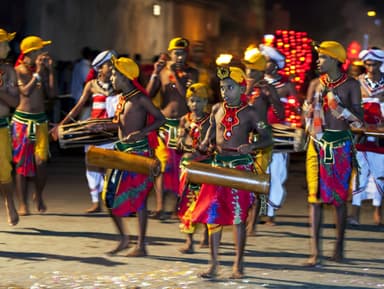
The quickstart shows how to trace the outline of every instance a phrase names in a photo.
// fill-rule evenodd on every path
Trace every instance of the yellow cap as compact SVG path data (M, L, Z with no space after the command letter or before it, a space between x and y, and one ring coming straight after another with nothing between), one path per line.
M139 68L138 66L132 59L125 57L116 58L114 55L111 59L114 66L118 71L129 79L132 80L136 79L139 75Z
M323 41L319 46L315 46L316 51L320 54L324 54L329 56L337 60L342 63L344 63L346 59L346 52L344 47L339 43L335 41Z
M20 45L20 49L22 53L26 54L32 51L42 49L43 47L52 43L53 42L49 40L45 41L39 37L37 36L29 36L25 38L24 38L21 43Z
M0 29L0 42L5 42L5 41L9 42L9 41L13 40L16 34L16 32L10 33L9 33L3 29Z
M266 66L266 60L265 56L261 53L259 49L254 47L250 47L245 51L244 56L244 64L245 64L247 68L256 70L260 71L264 71Z
M208 87L206 84L200 83L195 83L188 87L186 94L186 97L187 99L193 96L200 97L198 98L208 99L209 95L208 91Z
M245 84L246 82L246 75L244 71L240 68L238 67L232 66L230 67L218 67L217 76L222 80L227 78L231 78L232 79L237 83L241 85Z
M169 43L168 50L169 51L176 49L180 49L187 50L189 46L189 41L186 39L182 37L175 37L177 38L173 38Z

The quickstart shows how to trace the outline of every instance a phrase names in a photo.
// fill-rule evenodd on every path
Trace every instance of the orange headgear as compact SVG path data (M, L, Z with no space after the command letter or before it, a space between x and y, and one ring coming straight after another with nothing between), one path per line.
M125 57L116 58L116 57L112 55L111 59L114 66L118 71L129 79L132 80L136 79L139 75L139 68L138 66L132 59Z
M9 42L9 41L13 40L16 34L16 32L10 33L9 33L3 29L0 29L0 42L5 42L5 41Z
M182 37L178 37L174 38L169 42L168 51L174 50L175 49L179 49L188 50L189 45L189 41L186 39Z
M37 36L29 36L25 38L24 38L21 43L20 45L20 49L23 54L26 54L32 51L42 49L43 47L52 43L53 42L49 40L45 41L39 37Z
M323 41L319 46L315 46L316 51L320 54L324 54L329 56L337 60L342 63L344 63L347 57L345 49L341 44L335 41Z
M244 57L243 62L247 68L256 70L260 71L264 71L266 66L266 60L265 56L261 53L259 49L255 47L249 47L244 53Z

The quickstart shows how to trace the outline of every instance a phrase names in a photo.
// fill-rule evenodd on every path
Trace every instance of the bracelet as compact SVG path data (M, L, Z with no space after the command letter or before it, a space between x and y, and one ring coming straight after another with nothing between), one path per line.
M153 79L154 79L158 78L158 74L152 73L150 78Z
M38 81L36 82L41 82L41 76L37 73L33 73L33 77Z

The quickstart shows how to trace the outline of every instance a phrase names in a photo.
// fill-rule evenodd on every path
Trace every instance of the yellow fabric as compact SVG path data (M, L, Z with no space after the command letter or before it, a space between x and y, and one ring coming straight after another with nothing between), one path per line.
M265 56L261 53L259 49L255 48L250 48L245 51L244 56L244 64L245 64L247 68L256 70L260 71L264 71L266 66L266 60Z
M209 93L208 86L203 83L195 83L188 87L186 94L186 97L187 99L193 96L195 96L201 98L208 99L209 95Z
M159 160L161 164L161 172L165 172L166 167L168 158L167 148L163 141L160 137L157 137L159 145L155 148L155 155Z
M222 80L228 78L230 78L236 82L236 83L241 84L245 83L246 79L246 75L244 71L241 68L232 66L230 67L218 67L217 74L218 77Z
M273 146L271 146L266 148L258 150L256 154L254 164L257 174L265 174L269 165L271 161L272 156Z
M16 32L10 33L9 33L5 30L4 29L0 29L0 42L5 42L5 41L9 42L9 41L13 40L16 34Z
M308 190L308 202L311 203L321 203L321 201L318 197L319 175L319 166L318 153L315 146L313 139L311 138L309 142L307 150L306 163L306 174Z
M126 57L115 58L117 57L112 56L112 62L115 68L121 73L129 79L132 80L136 79L139 75L139 69L138 65L131 59Z
M49 137L48 130L48 123L42 123L37 126L36 135L35 152L35 156L39 159L43 161L47 161L49 153L49 140L48 135Z
M222 225L216 224L207 224L208 234L209 235L213 235L211 234L217 233L221 231L222 231L223 227Z
M9 129L8 127L2 127L4 128L0 128L0 162L1 166L0 173L0 184L7 184L11 182L12 182L12 154L11 139Z
M32 51L42 49L43 47L52 43L53 42L49 40L45 41L39 37L37 36L29 36L25 38L24 38L21 43L20 45L20 49L23 54L26 54Z
M320 45L315 47L315 48L319 54L324 54L329 56L338 60L339 62L344 63L346 59L346 51L344 47L339 43L335 41L325 41L320 44Z
M168 51L169 51L176 49L181 49L186 50L189 46L189 41L186 39L182 37L178 37L174 38L169 42Z

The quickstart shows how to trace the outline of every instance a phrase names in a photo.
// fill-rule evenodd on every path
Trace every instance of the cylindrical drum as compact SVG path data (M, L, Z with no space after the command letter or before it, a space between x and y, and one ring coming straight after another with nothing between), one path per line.
M88 164L97 167L117 169L143 174L157 176L160 172L160 163L158 159L125 152L110 150L91 146L86 154L86 160Z
M189 183L203 184L210 184L234 188L236 189L250 191L257 193L269 194L270 178L269 174L265 174L259 175L255 173L231 168L218 167L214 167L208 164L191 161L186 166L187 179Z

